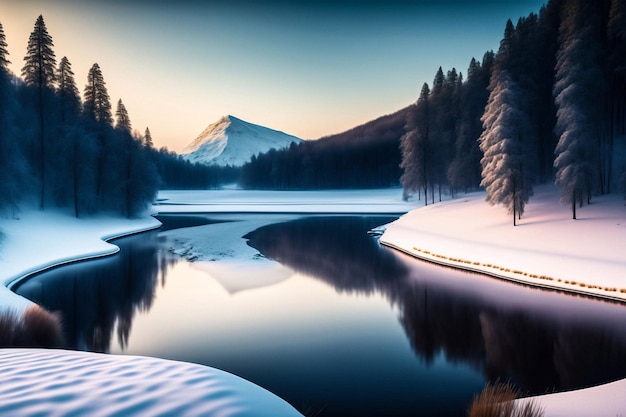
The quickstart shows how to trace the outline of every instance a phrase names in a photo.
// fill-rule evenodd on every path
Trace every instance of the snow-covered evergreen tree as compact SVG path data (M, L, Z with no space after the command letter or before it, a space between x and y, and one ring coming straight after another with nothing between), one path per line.
M483 178L481 185L487 190L487 201L491 204L503 204L513 215L513 224L516 225L516 216L520 218L524 211L525 205L532 194L532 189L525 166L524 138L527 116L520 109L521 91L511 79L507 71L499 71L492 76L489 100L482 118L484 130L479 139L483 157L481 161Z
M401 167L403 171L401 178L401 183L403 187L405 199L410 195L421 188L424 190L425 202L428 205L428 187L430 183L431 174L430 169L431 148L430 143L430 117L429 102L430 90L428 84L424 83L421 90L419 98L416 104L410 109L407 122L406 133L401 139L401 148L402 158Z
M576 220L576 203L582 204L585 199L590 199L593 187L593 182L599 175L595 161L599 159L600 113L603 87L603 74L599 65L600 59L592 22L588 20L590 4L582 0L567 0L564 4L563 12L559 33L559 48L557 56L554 96L557 109L556 133L559 140L556 148L554 166L556 170L555 184L560 188L562 201L572 205L572 217Z

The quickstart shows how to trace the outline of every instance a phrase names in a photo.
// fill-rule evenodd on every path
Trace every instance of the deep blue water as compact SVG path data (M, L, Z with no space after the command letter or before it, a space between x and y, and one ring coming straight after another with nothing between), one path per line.
M424 263L380 246L366 231L394 218L369 216L319 216L272 224L248 234L249 244L281 265L235 263L191 264L171 254L169 241L154 231L116 241L122 252L112 257L61 267L34 277L17 288L18 293L62 314L67 348L95 351L150 356L194 362L221 368L250 380L286 399L307 416L463 416L473 396L488 381L509 380L527 395L580 388L626 377L626 306L535 289ZM169 227L192 227L221 220L197 217L167 220ZM205 226L198 232L211 233Z

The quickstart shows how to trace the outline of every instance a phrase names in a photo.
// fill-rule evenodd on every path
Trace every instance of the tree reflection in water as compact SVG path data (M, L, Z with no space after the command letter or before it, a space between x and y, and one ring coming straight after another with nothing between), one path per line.
M316 216L266 226L247 235L248 243L267 257L324 282L343 293L381 294L398 310L398 318L416 355L428 364L444 353L447 361L467 364L479 371L490 381L509 380L523 392L532 394L573 389L599 384L626 377L626 310L624 306L533 289L486 278L452 271L416 260L380 246L375 239L365 234L369 229L394 219L387 217L332 217ZM53 311L62 311L67 348L105 352L109 351L115 335L122 350L127 345L134 317L152 306L157 285L165 286L166 272L177 260L160 241L156 231L115 241L123 249L114 257L66 266L46 273L45 279L32 279L19 286L17 292Z
M69 265L46 272L45 279L33 278L23 283L16 289L17 293L51 310L61 312L67 348L100 352L109 352L115 332L122 350L127 344L133 319L138 312L147 312L152 305L156 288L159 283L164 287L168 268L176 262L175 258L162 248L155 232L149 232L117 240L115 244L122 250L115 256Z
M509 305L495 294L485 297L460 289L452 290L435 276L443 268L431 266L381 247L374 238L356 239L374 226L385 223L390 219L359 218L348 221L341 217L317 217L270 225L248 234L249 244L269 258L274 259L291 268L322 280L342 292L369 294L375 291L382 294L399 309L399 319L415 353L428 362L432 362L438 353L443 351L448 361L467 363L482 372L488 381L509 380L523 392L533 394L574 389L600 384L626 377L626 310L623 306L528 288L498 281L491 284L510 292L517 292L517 302ZM538 296L563 303L563 309L548 311L537 307ZM487 277L468 277L463 286L473 286L475 279L485 281ZM593 317L585 316L590 304L594 310ZM529 298L524 307L523 297Z

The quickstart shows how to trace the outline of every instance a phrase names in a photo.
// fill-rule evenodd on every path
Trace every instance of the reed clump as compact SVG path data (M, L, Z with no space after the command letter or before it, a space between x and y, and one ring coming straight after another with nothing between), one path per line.
M61 347L63 343L63 336L61 320L58 314L49 312L37 305L34 305L29 307L21 314L9 309L0 312L0 347L21 347L50 348Z
M519 392L508 383L498 383L492 384L487 384L483 390L475 396L468 412L468 417L544 417L544 411L536 401L531 400L520 403L514 402L519 396Z

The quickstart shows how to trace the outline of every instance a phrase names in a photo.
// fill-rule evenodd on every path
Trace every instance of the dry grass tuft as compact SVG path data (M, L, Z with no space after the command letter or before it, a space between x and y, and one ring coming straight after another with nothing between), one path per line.
M468 417L544 417L544 410L534 401L528 401L521 405L515 403L515 400L518 396L518 392L508 383L497 383L493 385L487 384L481 393L475 396L468 412Z
M36 305L30 307L24 312L23 319L24 326L30 337L30 341L34 346L57 347L62 345L62 327L60 315L56 313L52 313Z
M58 314L51 313L36 305L27 308L21 316L13 310L6 310L0 313L0 347L61 347L63 343L62 326L60 318Z

